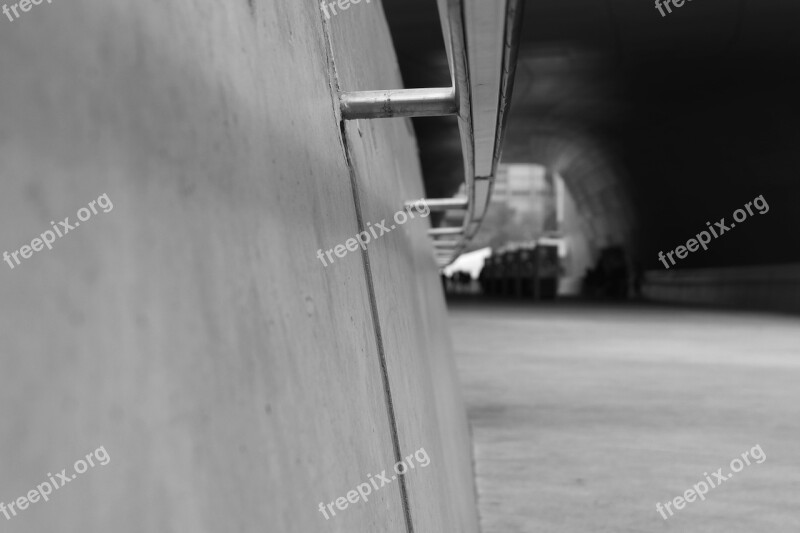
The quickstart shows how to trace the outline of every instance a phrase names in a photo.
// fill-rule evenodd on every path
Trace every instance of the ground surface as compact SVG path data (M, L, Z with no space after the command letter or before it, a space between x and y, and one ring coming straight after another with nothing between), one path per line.
M478 493L483 533L561 533L670 531L708 533L800 532L800 319L787 316L647 307L557 305L541 306L450 304L453 339L474 439ZM759 444L766 458L760 465L755 461L705 495L664 521L655 504L670 501L721 468L724 475L731 474L730 461Z

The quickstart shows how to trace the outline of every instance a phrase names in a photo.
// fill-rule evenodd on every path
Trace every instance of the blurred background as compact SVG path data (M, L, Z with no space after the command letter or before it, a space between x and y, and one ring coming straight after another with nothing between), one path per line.
M529 245L541 239L559 246L562 294L576 294L589 269L596 268L603 257L623 256L630 275L652 271L652 284L639 283L662 299L708 303L720 301L798 309L798 287L768 287L771 277L787 275L781 266L800 262L800 249L792 243L791 231L800 221L791 203L797 196L798 99L800 39L792 27L800 15L798 4L790 0L713 2L688 2L663 18L651 3L636 0L572 1L544 0L526 3L511 111L491 209L471 250ZM448 72L434 1L385 2L404 82L411 87L447 85ZM455 118L414 118L427 192L432 198L457 194L463 174ZM768 216L757 216L711 244L708 250L690 254L677 265L668 278L656 255L673 249L723 217L730 223L733 211L763 194L771 209ZM694 282L699 268L707 281L687 294L684 284ZM745 287L719 286L740 283L728 277L737 274Z
M800 225L799 145L800 37L794 27L800 17L800 4L791 0L688 1L663 18L650 0L542 0L526 2L511 112L489 212L467 252L442 270L457 360L474 431L479 505L484 532L651 531L794 531L800 524L792 494L799 494L800 455L793 443L800 437L798 356L800 347L800 247L794 233ZM386 1L386 9L404 81L412 88L447 84L447 66L434 3L423 0ZM413 118L428 196L463 195L461 154L454 118ZM702 502L689 504L665 522L654 506L678 495L747 449L768 442L775 454L756 468L749 467ZM733 212L762 194L770 211L754 215L668 269L657 259L723 218L730 227ZM460 217L448 213L437 223L457 227Z

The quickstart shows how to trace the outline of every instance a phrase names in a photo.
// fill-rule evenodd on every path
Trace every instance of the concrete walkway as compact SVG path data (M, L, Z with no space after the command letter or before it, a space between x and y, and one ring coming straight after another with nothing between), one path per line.
M786 316L649 307L556 305L540 306L450 304L452 332L475 444L477 483L483 533L569 533L674 531L684 533L795 533L800 531L800 319ZM759 444L767 460L752 464L708 492L704 501L694 500L665 521L656 509L656 502L666 503L720 469L729 475L731 461Z

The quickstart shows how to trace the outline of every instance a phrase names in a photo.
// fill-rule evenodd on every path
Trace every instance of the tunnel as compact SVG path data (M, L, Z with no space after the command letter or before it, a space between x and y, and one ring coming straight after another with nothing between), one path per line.
M786 0L228 0L10 0L0 6L0 406L0 520L8 531L359 533L452 533L680 531L796 531L800 525L797 506L800 259L796 239L797 162L800 4Z
M514 97L503 149L503 163L540 164L561 175L578 209L595 257L604 246L621 245L646 274L644 291L655 300L797 311L797 249L786 230L799 224L790 205L777 211L772 206L797 196L795 156L798 78L792 67L800 55L800 43L790 26L799 14L793 2L690 2L666 16L642 2L544 1L526 3L515 78ZM441 80L444 52L438 34L421 30L419 20L436 14L431 2L419 1L386 3L405 82L423 87ZM420 118L413 120L420 142L427 192L435 194L455 194L460 182L460 151L452 139L453 121ZM708 228L707 222L724 234L712 234L705 248L662 262L658 254L670 252ZM761 196L766 207L745 206ZM725 218L724 229L714 225Z

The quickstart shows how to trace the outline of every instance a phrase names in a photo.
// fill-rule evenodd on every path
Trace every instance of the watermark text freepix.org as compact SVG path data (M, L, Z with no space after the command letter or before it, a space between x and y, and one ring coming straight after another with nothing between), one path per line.
M696 235L697 239L692 238L687 241L686 246L680 245L674 250L669 251L666 255L661 250L658 254L659 259L664 265L668 270L670 266L665 259L668 258L673 266L676 264L673 254L677 255L679 259L685 258L689 252L697 251L700 246L706 251L708 248L707 244L711 242L712 235L717 238L736 226L735 222L730 223L727 227L724 216L712 226L710 222L706 222L707 226L711 233L707 231L702 231ZM737 209L733 214L733 219L737 222L742 222L747 219L748 213L752 216L754 213L750 206L755 206L761 216L769 211L769 207L762 194L760 195L751 202L745 203L746 213L744 209Z
M53 221L50 222L54 230L45 230L39 237L33 239L30 245L25 245L9 254L8 250L3 252L3 259L11 269L15 269L15 265L11 259L13 258L17 265L21 265L20 256L24 259L30 258L34 252L41 251L45 245L50 250L57 237L62 237L81 224L77 221L71 224L68 217L57 224ZM107 194L104 194L89 203L89 208L83 207L77 211L77 217L79 221L84 222L90 219L93 213L98 215L98 211L95 206L96 205L103 209L104 214L110 212L113 208L113 204L110 200Z
M23 12L27 12L31 10L32 5L37 5L41 4L44 0L22 0L18 3L11 4L11 11L13 11L15 17L18 18L21 16L17 10L18 5ZM2 8L2 12L8 17L10 21L14 21L16 19L12 17L7 4L3 4ZM53 0L47 0L47 4L51 4Z
M351 4L359 4L362 0L338 0L338 2L327 2L323 0L320 4L320 6L328 21L331 17L328 11L328 5L335 16L337 14L336 9L337 4L341 11L348 10ZM371 3L371 0L365 0L367 4Z
M655 6L661 14L662 18L666 15L663 9L664 6L670 14L673 10L669 7L671 2L674 6L674 7L678 8L683 6L685 1L691 2L693 0L664 0L662 6L662 0L655 0Z
M373 225L369 222L367 223L368 229L359 233L353 238L348 239L344 245L340 244L331 249L327 250L323 257L323 249L318 249L317 256L324 266L328 266L325 255L331 263L335 262L332 256L335 252L336 257L343 258L350 251L356 251L360 245L363 250L366 250L366 246L371 240L380 237L406 222L409 218L413 219L416 217L412 211L412 207L424 218L430 214L430 209L424 198L406 206L406 210L397 211L393 218L396 224L392 224L388 229L386 226L386 219L381 220L381 222ZM376 228L380 230L380 233L376 233Z
M340 497L331 502L326 505L322 502L319 503L319 510L327 520L329 519L328 510L331 515L335 516L334 503L336 508L343 511L347 508L349 504L354 504L358 503L359 499L364 502L368 501L367 496L373 492L373 486L376 491L395 480L400 476L404 475L410 469L414 469L415 465L412 459L416 459L422 469L430 464L430 459L424 448L421 448L413 454L405 457L405 461L400 461L394 465L395 476L387 477L385 469L373 478L371 474L367 474L369 482L361 483L353 490L348 491L345 497Z
M683 509L686 503L692 503L699 497L701 501L705 501L705 496L711 488L717 487L723 482L732 478L734 474L739 472L743 469L745 465L751 465L750 457L748 459L748 454L759 464L763 463L766 459L766 455L758 444L750 450L746 451L741 454L742 459L736 458L730 462L730 469L734 472L727 475L722 473L723 468L720 468L710 476L705 472L703 474L708 482L701 481L694 485L692 489L687 490L682 496L675 497L674 500L666 502L663 506L660 502L656 504L656 509L666 521L669 517L665 514L664 509L668 511L671 517L674 513L670 507L674 505L677 511Z
M49 481L45 481L27 493L27 496L23 496L11 501L8 505L0 500L0 512L4 514L7 520L10 520L12 516L16 516L18 511L26 510L28 505L35 503L41 498L46 502L49 501L49 496L53 491L58 489L77 478L77 474L82 474L87 471L90 466L92 467L96 466L93 458L99 460L99 465L104 466L110 462L110 457L104 447L105 446L101 446L93 452L86 455L85 459L79 459L74 464L75 473L70 476L66 475L68 470L64 469L54 477L51 473L47 474Z

